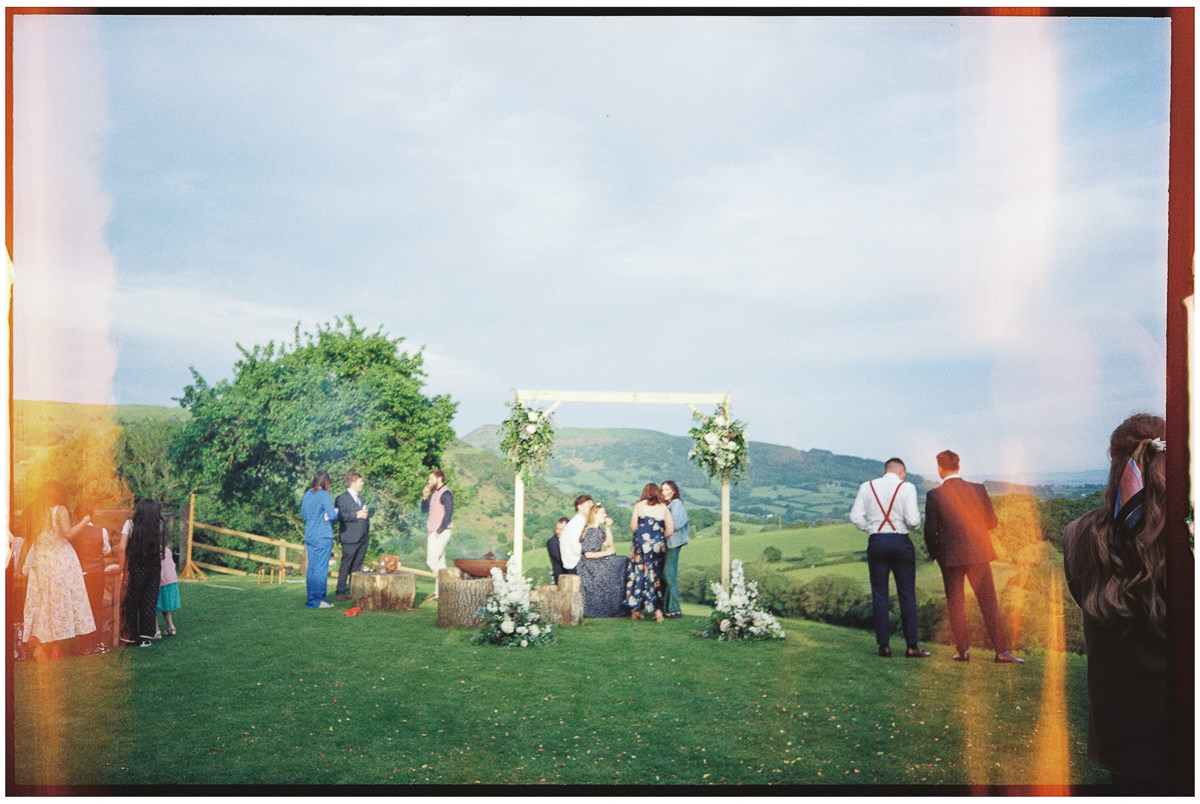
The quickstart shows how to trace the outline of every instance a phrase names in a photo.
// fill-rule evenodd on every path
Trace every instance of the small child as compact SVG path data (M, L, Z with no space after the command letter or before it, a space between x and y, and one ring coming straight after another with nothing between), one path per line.
M160 577L160 586L157 603L157 612L162 614L167 625L165 632L158 630L156 621L156 631L155 638L160 638L164 635L171 636L176 635L176 628L173 621L171 612L181 609L181 603L175 558L173 553L169 548L164 551Z

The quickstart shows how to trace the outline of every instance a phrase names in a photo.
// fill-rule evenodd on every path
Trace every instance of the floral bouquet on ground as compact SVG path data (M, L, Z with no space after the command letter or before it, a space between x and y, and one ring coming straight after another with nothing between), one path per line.
M530 601L531 582L510 563L507 575L496 566L489 571L493 582L493 593L476 612L476 617L483 622L479 632L471 639L474 644L492 644L510 647L525 647L545 644L555 641L552 625L544 622L538 606Z
M731 565L731 589L726 591L718 581L711 584L716 600L716 605L710 616L708 627L697 635L726 641L778 639L786 637L782 627L772 614L758 607L758 590L756 581L746 582L742 562L735 558Z

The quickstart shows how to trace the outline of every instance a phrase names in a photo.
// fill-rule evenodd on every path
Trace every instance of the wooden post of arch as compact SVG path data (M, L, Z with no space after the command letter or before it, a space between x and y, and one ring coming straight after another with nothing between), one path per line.
M517 390L515 395L522 406L535 401L553 401L556 407L563 402L636 403L683 404L696 411L695 405L729 405L729 394L652 393L638 392L601 392ZM730 545L730 481L728 475L723 475L721 493L722 584L728 589L730 579L731 550ZM513 559L520 567L523 550L524 487L522 477L517 473L515 482L514 517L514 544Z

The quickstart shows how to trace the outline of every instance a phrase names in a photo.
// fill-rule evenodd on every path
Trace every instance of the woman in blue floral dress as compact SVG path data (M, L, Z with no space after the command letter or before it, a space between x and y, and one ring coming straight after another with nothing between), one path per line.
M626 580L626 604L631 610L631 619L643 619L643 612L653 611L655 620L660 623L663 619L662 604L662 583L661 578L665 553L665 539L673 533L673 520L659 487L652 482L644 487L641 497L634 506L630 522L633 538L630 565Z

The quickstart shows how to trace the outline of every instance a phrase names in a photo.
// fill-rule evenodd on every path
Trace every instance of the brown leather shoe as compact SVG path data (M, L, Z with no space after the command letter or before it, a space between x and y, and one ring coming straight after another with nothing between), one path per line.
M879 647L878 652L879 657L889 658L893 657L889 646L884 645Z
M344 602L348 600L347 594L340 594L340 593L336 595L336 600L339 602Z

